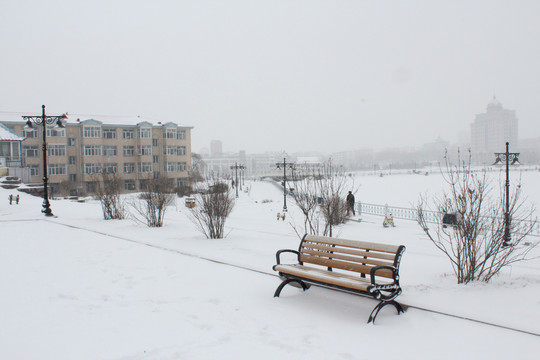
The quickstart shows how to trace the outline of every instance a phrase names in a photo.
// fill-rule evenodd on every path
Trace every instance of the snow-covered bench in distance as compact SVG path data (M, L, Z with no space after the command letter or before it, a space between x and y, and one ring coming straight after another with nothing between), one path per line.
M402 292L399 282L399 267L402 256L405 250L405 246L399 246L311 235L306 234L301 241L298 251L286 249L277 251L276 256L277 264L272 267L278 272L283 281L276 290L274 296L279 297L284 286L292 282L300 285L305 291L313 284L371 297L380 301L370 314L368 321L374 323L377 315L382 308L387 305L394 305L399 315L403 310L402 306L394 300ZM282 264L281 257L285 252L294 253L297 258L297 263L291 264Z

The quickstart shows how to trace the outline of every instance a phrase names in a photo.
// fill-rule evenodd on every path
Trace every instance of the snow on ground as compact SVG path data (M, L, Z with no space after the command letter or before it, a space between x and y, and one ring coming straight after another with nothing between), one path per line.
M20 205L8 205L7 196L16 190L0 189L0 274L0 359L115 359L371 359L382 356L409 359L500 359L505 358L536 359L540 337L540 263L539 259L512 266L490 284L456 285L448 260L427 241L420 228L412 221L396 220L396 228L382 228L382 217L364 215L361 222L349 222L338 230L341 237L407 245L401 269L403 293L397 300L412 307L398 317L391 306L380 312L376 326L365 323L376 302L370 299L317 287L305 291L286 286L280 298L273 298L273 292L280 282L271 269L277 249L298 247L299 240L289 221L300 223L300 217L291 199L286 221L276 221L276 213L282 209L283 196L276 187L266 182L248 182L249 194L242 191L228 223L228 237L220 240L206 240L188 219L181 199L168 209L164 228L152 229L131 220L103 221L99 204L94 201L80 203L67 200L52 200L51 207L57 218L46 218L40 213L41 199L21 193ZM400 174L385 177L365 176L356 179L360 186L356 198L365 202L407 207L416 201L419 192L438 191L442 184L440 176ZM540 172L523 173L524 192L538 205ZM451 314L455 317L417 309L424 308ZM485 322L522 331L517 331L489 325ZM459 317L474 318L480 322L465 320Z

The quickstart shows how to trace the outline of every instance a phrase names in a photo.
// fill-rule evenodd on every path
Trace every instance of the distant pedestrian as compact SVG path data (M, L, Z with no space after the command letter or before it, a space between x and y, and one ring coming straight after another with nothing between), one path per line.
M16 199L16 204L18 205L19 204L19 200L20 200L19 194L17 194Z
M8 196L9 204L12 205L13 197L13 195L11 194Z
M347 208L347 217L349 214L351 210L353 214L354 217L355 215L355 208L354 210L355 202L355 198L351 191L350 190L346 198Z

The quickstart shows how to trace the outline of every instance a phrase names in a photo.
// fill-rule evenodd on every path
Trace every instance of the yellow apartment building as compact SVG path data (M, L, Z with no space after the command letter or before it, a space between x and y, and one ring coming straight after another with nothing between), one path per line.
M78 120L74 123L64 122L65 128L47 126L47 154L48 180L52 194L75 195L90 194L95 193L99 172L116 173L122 182L123 189L127 192L144 190L146 180L161 175L171 180L171 190L188 184L188 171L191 165L191 127L180 126L172 122L157 125L144 121L133 125L107 124L94 119ZM22 143L22 164L29 182L39 183L43 180L42 137L42 125L34 125L31 129L22 121L3 121L4 125L17 134L25 138Z

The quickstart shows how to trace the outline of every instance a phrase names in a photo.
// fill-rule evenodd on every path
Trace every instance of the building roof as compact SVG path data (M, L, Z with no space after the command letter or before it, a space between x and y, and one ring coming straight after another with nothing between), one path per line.
M25 139L25 138L18 135L14 132L2 124L0 122L0 141L21 141Z
M173 122L164 122L143 116L120 116L102 115L92 114L70 113L72 112L66 114L69 118L63 121L65 125L76 124L90 120L96 121L96 125L100 123L105 126L136 126L142 123L146 124L143 126L150 126L154 127L168 125L169 128ZM22 116L29 113L0 111L0 122L23 122ZM187 126L176 124L177 127L185 129L193 129L193 126Z

